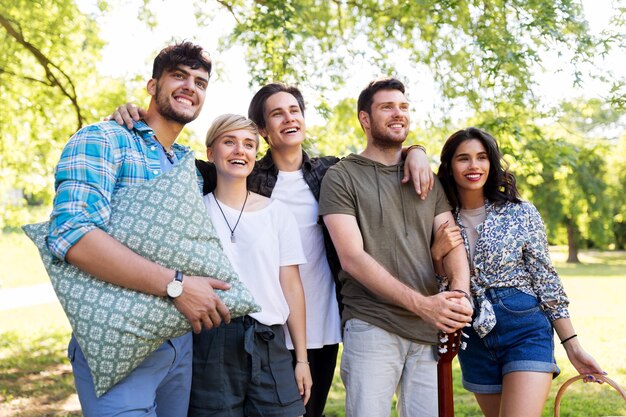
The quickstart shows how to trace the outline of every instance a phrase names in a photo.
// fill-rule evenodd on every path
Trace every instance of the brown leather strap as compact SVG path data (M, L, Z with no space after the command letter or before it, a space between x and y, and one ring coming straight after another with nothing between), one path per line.
M560 417L560 404L563 396L567 388L574 382L578 380L584 379L587 375L578 375L567 380L560 388L556 395L555 402L554 417ZM616 382L609 378L603 375L598 374L594 374L594 377L599 380L603 381L609 385L617 391L622 397L626 402L626 393Z

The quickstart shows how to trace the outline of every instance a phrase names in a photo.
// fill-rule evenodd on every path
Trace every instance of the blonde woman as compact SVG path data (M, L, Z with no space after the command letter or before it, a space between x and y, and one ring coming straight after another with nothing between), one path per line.
M246 181L254 166L259 142L256 124L242 116L227 114L217 118L206 133L207 159L214 164L217 172L217 185L214 191L205 196L204 200L226 253L243 282L248 286L262 310L194 336L193 374L189 416L298 416L304 414L312 383L306 351L305 304L298 266L306 262L303 252L297 225L293 216L283 203L251 192L247 188ZM294 370L282 327L286 323L293 341L298 363Z

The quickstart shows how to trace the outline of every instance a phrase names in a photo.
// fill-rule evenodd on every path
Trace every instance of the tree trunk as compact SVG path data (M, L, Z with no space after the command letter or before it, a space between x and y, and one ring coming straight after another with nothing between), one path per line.
M568 251L567 263L580 263L578 256L577 232L576 227L572 219L568 219L567 222Z

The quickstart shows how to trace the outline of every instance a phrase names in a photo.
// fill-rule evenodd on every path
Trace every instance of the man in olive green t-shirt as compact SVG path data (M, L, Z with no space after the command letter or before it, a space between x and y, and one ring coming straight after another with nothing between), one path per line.
M398 393L397 405L400 416L437 416L437 393L436 358L437 329L448 332L461 328L471 320L472 308L465 296L469 291L469 270L463 246L458 246L444 259L444 268L449 278L451 291L439 293L430 253L430 242L433 231L446 222L455 223L444 192L438 180L425 200L421 200L402 179L401 149L409 128L409 104L404 94L404 85L396 79L386 78L373 81L362 91L358 101L358 117L367 138L366 149L359 155L350 155L329 169L322 184L319 209L337 250L342 268L339 278L342 283L344 340L341 374L346 390L346 417L389 417L394 392Z

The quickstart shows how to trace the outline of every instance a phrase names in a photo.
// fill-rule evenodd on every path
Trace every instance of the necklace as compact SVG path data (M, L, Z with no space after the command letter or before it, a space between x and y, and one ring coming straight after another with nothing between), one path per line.
M234 227L231 228L229 223L214 193L213 196L215 201L226 223L228 228L231 232L230 239L232 243L236 243L235 231L238 225L245 207L249 193L251 192L247 191L245 199L238 217Z

